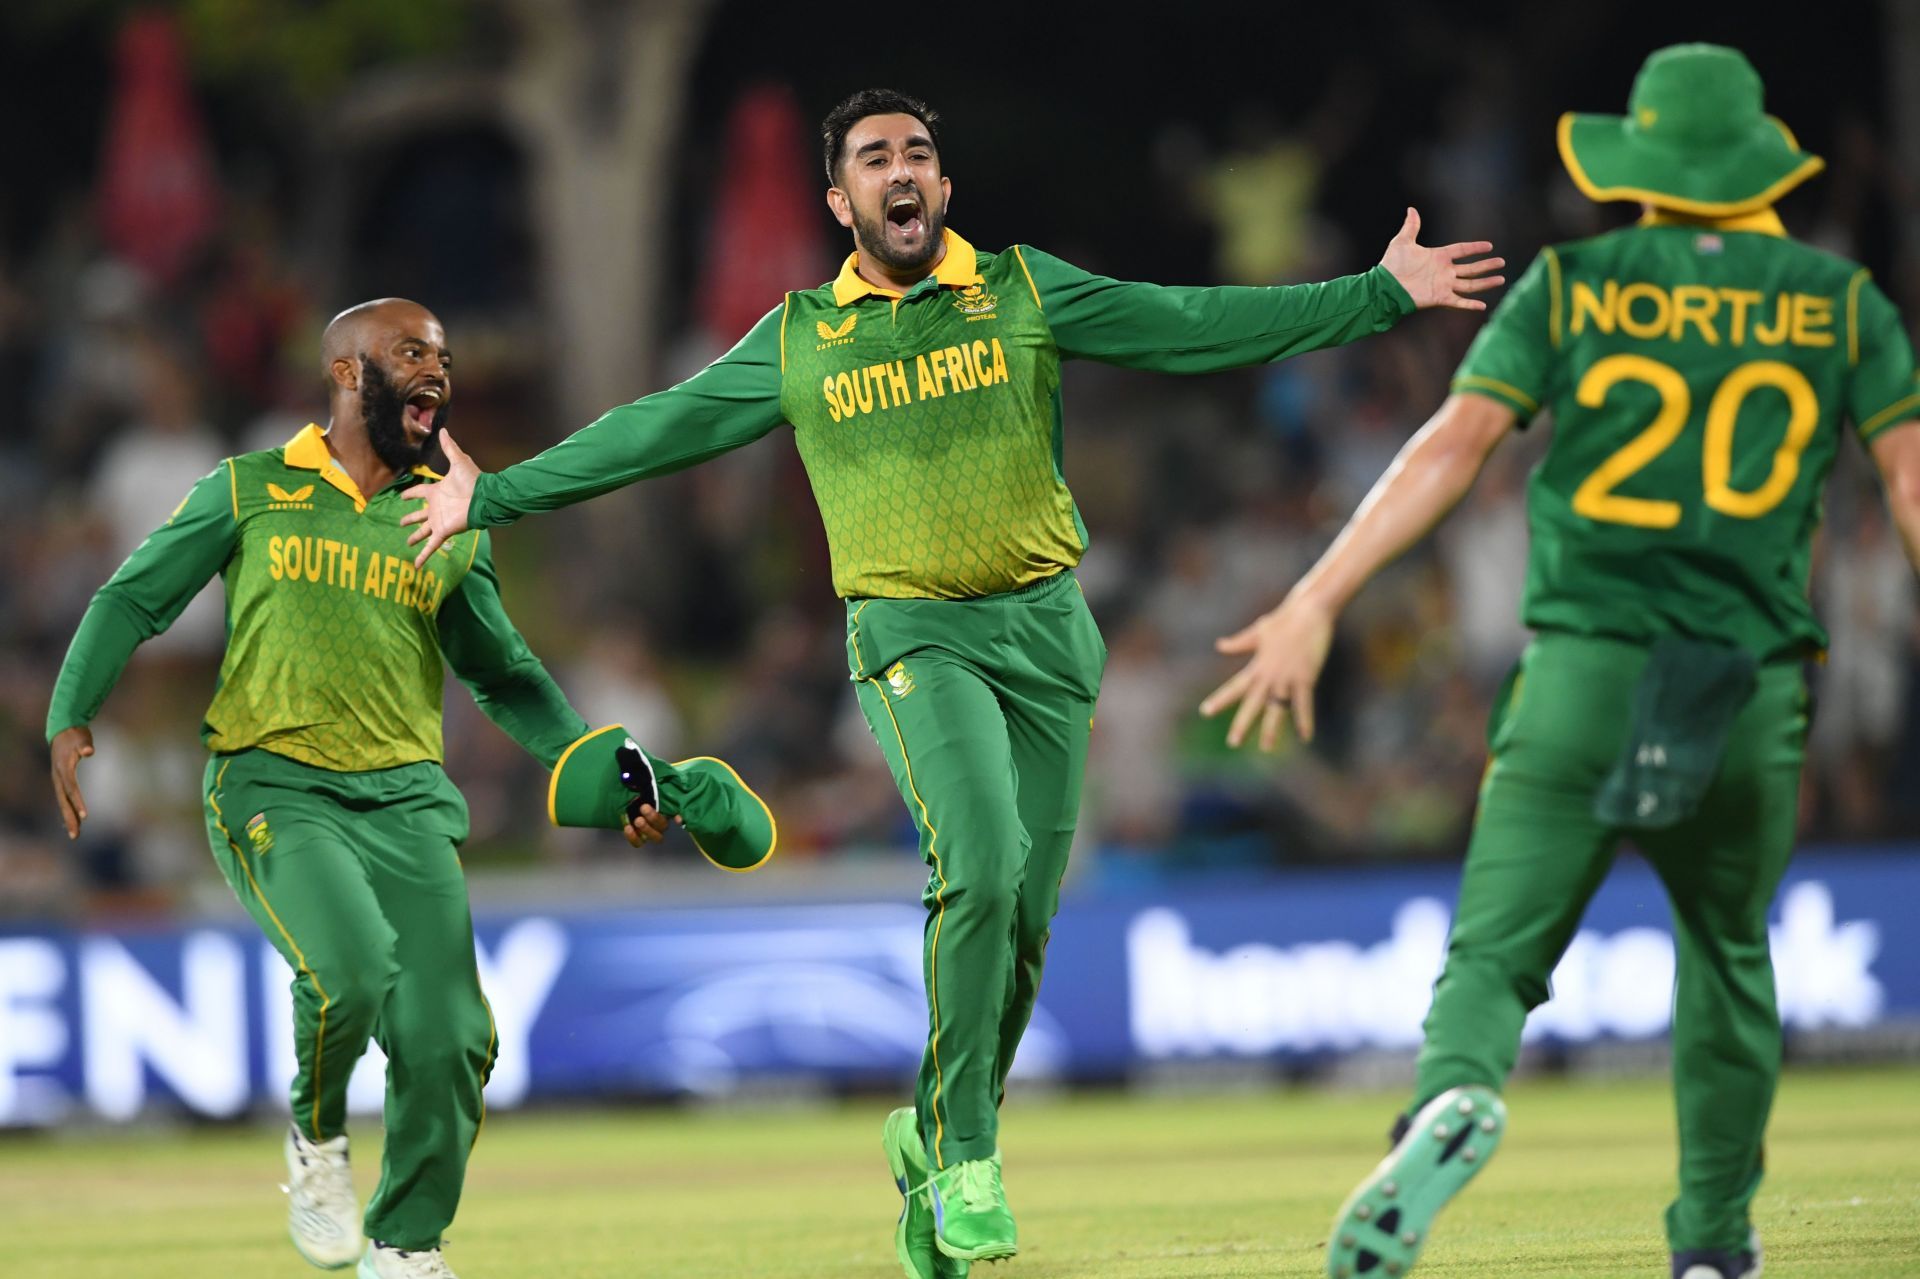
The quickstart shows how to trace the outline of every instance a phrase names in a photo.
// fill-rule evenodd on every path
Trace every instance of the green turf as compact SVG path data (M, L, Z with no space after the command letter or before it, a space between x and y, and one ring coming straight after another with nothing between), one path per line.
M887 1101L811 1110L629 1111L495 1117L482 1136L448 1256L464 1279L613 1279L772 1276L893 1279L891 1227L897 1203L877 1141ZM1009 1197L1020 1219L1024 1251L1013 1263L975 1270L985 1279L1109 1279L1320 1275L1324 1230L1340 1199L1380 1154L1393 1098L1291 1091L1262 1095L1167 1098L1117 1095L1010 1103L1003 1135ZM0 1275L10 1279L223 1279L315 1276L283 1240L277 1131L53 1135L0 1141ZM1518 1087L1510 1094L1511 1130L1498 1158L1445 1216L1418 1272L1422 1276L1665 1276L1659 1214L1671 1191L1671 1115L1660 1081ZM1757 1206L1772 1277L1920 1276L1920 1079L1912 1072L1792 1073L1784 1082L1772 1134L1769 1178ZM376 1125L363 1122L356 1161L363 1194L374 1179Z

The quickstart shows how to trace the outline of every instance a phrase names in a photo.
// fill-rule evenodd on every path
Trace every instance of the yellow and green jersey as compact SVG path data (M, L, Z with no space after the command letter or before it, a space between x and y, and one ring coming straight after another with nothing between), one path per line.
M987 254L948 230L938 270L903 293L877 288L857 275L857 255L849 257L837 279L814 290L792 293L722 359L675 387L618 408L536 457L479 479L468 516L474 527L502 524L705 460L790 423L827 531L835 589L843 597L967 599L1013 590L1074 566L1086 550L1087 534L1062 476L1060 364L1071 357L1177 373L1201 373L1261 363L1383 331L1414 307L1385 268L1320 284L1264 288L1180 288L1118 281L1091 274L1028 246Z
M1636 226L1541 252L1480 333L1453 380L1454 390L1489 396L1517 410L1523 424L1545 406L1553 411L1554 439L1529 484L1530 555L1523 619L1532 627L1642 640L1672 633L1742 647L1762 659L1822 649L1827 639L1808 601L1811 543L1822 514L1822 490L1848 418L1862 439L1920 415L1920 386L1911 345L1894 307L1858 265L1788 239L1775 214L1768 210L1715 224L1655 215Z
M456 536L417 571L402 524L408 475L368 498L335 462L320 428L310 425L284 447L231 457L195 485L167 523L148 538L93 598L62 666L48 711L47 736L92 721L137 644L165 630L214 574L222 577L226 598L227 643L215 696L205 715L202 738L217 753L259 748L326 770L358 772L442 759L443 661L468 685L483 711L548 767L586 728L504 613L485 532Z

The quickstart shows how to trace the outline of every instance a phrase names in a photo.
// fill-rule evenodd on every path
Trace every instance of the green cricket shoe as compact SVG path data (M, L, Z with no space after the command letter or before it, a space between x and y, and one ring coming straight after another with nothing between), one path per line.
M928 1182L934 1216L936 1249L949 1258L968 1261L994 1261L1015 1256L1018 1250L1016 1224L1004 1196L998 1152L992 1158L965 1160L933 1174Z
M1410 1271L1427 1241L1434 1218L1492 1156L1505 1132L1506 1114L1503 1102L1492 1090L1478 1085L1448 1090L1421 1109L1385 1159L1352 1193L1337 1215L1328 1247L1327 1273L1330 1279L1397 1279Z
M965 1279L970 1270L970 1261L953 1259L938 1250L931 1197L928 1188L929 1170L913 1107L903 1107L890 1112L883 1126L883 1147L893 1179L903 1198L903 1206L895 1230L896 1253L908 1279Z

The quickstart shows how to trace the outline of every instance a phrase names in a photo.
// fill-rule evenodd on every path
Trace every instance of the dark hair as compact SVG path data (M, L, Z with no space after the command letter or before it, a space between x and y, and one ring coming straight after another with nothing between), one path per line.
M837 169L846 135L862 119L878 115L903 114L915 117L924 127L937 153L940 147L940 114L918 98L889 89L869 88L854 93L829 112L822 123L825 169L830 184L837 184Z

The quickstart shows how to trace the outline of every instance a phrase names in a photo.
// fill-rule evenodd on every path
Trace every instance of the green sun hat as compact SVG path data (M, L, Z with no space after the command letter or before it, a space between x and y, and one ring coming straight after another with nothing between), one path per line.
M1771 204L1825 167L1823 159L1802 150L1787 125L1764 112L1761 78L1741 52L1726 46L1695 43L1670 46L1650 54L1635 79L1627 115L1566 113L1559 121L1558 146L1567 169L1581 192L1594 201L1637 201L1696 216L1727 217L1752 212Z
M620 829L639 803L650 803L667 816L679 817L699 852L717 867L732 871L753 871L768 861L777 846L777 825L770 808L727 762L711 757L697 757L670 763L642 749L622 726L615 724L592 731L570 745L555 762L549 786L548 815L555 826Z

